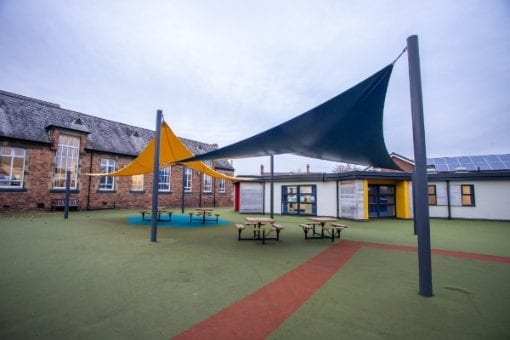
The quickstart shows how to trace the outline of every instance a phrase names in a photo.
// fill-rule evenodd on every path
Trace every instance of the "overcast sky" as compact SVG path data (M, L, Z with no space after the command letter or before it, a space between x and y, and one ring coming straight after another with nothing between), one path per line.
M156 109L163 109L164 118L178 136L225 146L270 128L310 109L351 87L393 61L405 46L407 37L416 33L419 38L422 71L427 157L510 153L510 0L390 1L291 0L221 1L147 1L0 0L0 89L60 104L64 108L154 130ZM389 86L384 116L384 134L388 150L413 159L407 54L396 63ZM303 171L309 163L312 171L331 171L336 163L291 156L275 156L275 171ZM238 174L257 174L261 163L268 167L268 157L233 161Z

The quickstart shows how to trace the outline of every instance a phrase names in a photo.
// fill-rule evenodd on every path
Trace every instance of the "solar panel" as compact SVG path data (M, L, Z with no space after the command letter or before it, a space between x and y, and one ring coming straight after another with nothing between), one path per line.
M472 161L476 163L480 163L485 161L484 160L483 156L471 156Z
M452 157L430 158L426 161L428 165L433 165L438 172L449 171L454 171L463 168L470 171L483 170L510 170L510 154L505 154L501 155L486 155L468 156Z
M504 165L503 163L498 161L498 162L491 161L490 163L489 161L489 165L492 170L500 170L504 169Z

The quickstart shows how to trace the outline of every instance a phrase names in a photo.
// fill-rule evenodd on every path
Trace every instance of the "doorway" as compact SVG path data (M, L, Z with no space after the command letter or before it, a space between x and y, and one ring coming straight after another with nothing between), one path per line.
M369 218L390 217L396 217L395 200L395 185L368 185L368 202Z

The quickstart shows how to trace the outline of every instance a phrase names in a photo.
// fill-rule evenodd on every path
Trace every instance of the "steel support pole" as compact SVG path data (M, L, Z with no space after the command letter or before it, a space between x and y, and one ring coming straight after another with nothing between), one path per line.
M274 217L274 155L270 155L270 218L273 219Z
M151 223L151 229L150 242L157 242L157 231L158 209L158 198L159 178L160 148L162 111L163 110L157 110L156 122L155 139L155 145L153 171L153 177L152 200Z
M425 297L433 296L432 287L431 252L428 195L425 133L423 111L423 103L421 81L420 61L418 43L418 37L414 35L407 38L407 46L409 67L410 89L412 116L413 136L415 167L414 179L415 183L413 187L416 191L414 195L415 217L414 215L418 238L419 289L419 294Z
M183 164L182 166L182 181L181 200L181 213L184 214L185 206L185 192L186 176L185 171L186 173L186 168Z

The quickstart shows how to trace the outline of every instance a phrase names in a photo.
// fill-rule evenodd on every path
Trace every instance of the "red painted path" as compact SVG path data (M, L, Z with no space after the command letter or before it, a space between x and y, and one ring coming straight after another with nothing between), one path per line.
M342 240L309 260L243 299L234 303L211 317L193 326L174 338L179 340L190 339L265 339L318 290L324 284L362 247L367 247L397 251L416 252L416 247L403 246ZM432 255L449 256L464 259L506 263L510 263L510 257L506 257L444 250L432 250Z

